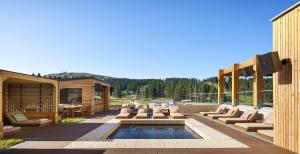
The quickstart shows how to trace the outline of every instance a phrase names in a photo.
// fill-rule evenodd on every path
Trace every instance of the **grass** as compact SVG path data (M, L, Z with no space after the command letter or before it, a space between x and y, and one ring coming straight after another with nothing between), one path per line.
M4 149L8 148L12 146L23 142L23 139L17 138L13 138L9 139L1 139L0 142L0 149Z
M62 119L62 123L79 123L85 121L85 118L81 117L76 117L78 118L66 118Z

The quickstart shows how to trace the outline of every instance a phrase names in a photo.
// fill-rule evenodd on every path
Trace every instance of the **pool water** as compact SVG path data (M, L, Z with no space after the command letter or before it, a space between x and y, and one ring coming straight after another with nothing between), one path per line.
M136 124L132 125L122 125L107 138L109 139L201 139L201 137L185 125L140 125Z

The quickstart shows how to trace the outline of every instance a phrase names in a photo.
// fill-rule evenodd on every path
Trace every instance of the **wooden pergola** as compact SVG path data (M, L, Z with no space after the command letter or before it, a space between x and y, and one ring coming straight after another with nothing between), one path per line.
M232 96L232 106L236 106L238 102L239 96L239 79L241 70L246 69L252 69L253 73L253 106L254 108L258 108L262 100L262 94L261 92L263 88L263 76L260 69L259 62L259 56L257 55L252 58L239 64L233 64L230 68L220 69L218 73L218 103L220 104L224 102L224 76L231 76L232 78L232 92L231 90Z
M23 112L28 118L33 119L45 118L52 119L56 123L58 119L58 104L59 100L58 91L58 81L46 78L29 75L5 70L0 70L0 139L3 135L4 113L9 112Z

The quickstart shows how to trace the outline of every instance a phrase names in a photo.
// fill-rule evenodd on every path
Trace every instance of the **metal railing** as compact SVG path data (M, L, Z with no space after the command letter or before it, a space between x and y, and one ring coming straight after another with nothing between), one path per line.
M198 103L217 103L218 101L218 93L190 93L186 95L186 100L183 101L186 101Z

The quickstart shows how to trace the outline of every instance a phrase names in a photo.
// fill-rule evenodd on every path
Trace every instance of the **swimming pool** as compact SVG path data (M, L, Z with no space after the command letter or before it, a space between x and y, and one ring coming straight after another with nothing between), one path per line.
M178 124L174 125L151 125L131 124L121 124L118 129L113 132L108 138L109 139L201 139L202 137L200 136L188 127L185 125Z

